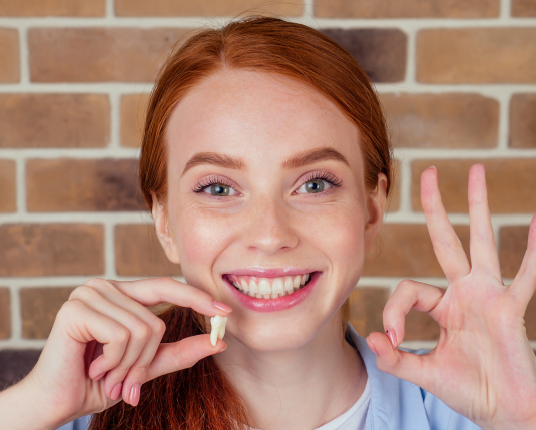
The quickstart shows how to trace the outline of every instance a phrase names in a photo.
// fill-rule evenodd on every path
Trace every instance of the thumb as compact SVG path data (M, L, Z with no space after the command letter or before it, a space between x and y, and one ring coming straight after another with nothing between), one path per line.
M185 338L175 343L161 343L147 371L147 375L146 382L162 375L178 371L192 366L203 358L224 351L227 346L223 340L218 339L216 345L212 346L209 334L203 334Z
M430 390L428 374L429 354L419 355L404 351L393 347L387 335L377 332L373 332L367 338L367 343L377 356L377 365L378 369L404 380L411 382L428 391Z

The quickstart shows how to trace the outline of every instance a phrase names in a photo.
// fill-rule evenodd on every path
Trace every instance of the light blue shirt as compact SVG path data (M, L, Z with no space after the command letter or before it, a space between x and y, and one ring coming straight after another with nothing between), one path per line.
M414 384L381 371L376 366L376 356L368 346L365 338L359 335L350 323L347 329L365 364L371 386L371 398L367 414L366 425L366 430L483 430L463 416L455 412L433 395ZM91 415L77 419L59 428L58 430L87 430ZM420 355L427 353L427 349L413 350L405 348L400 349Z

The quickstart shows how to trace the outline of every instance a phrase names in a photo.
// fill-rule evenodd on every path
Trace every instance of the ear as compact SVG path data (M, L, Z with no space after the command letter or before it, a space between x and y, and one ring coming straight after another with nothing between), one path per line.
M375 192L368 196L368 212L367 221L365 227L365 254L368 254L383 223L383 217L386 205L387 176L383 173L378 173L378 183Z
M175 264L179 264L178 251L173 236L168 217L167 211L164 205L160 203L156 197L155 193L151 190L152 202L153 200L152 214L155 227L155 231L161 245L169 261Z

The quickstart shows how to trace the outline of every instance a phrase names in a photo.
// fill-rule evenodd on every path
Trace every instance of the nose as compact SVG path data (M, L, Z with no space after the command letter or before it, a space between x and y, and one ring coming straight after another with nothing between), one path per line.
M294 248L298 243L298 237L295 233L292 227L292 221L289 209L285 208L283 204L275 198L269 198L265 196L257 199L248 209L245 214L244 227L242 237L243 244L247 249L255 248L266 254L273 254L282 248Z

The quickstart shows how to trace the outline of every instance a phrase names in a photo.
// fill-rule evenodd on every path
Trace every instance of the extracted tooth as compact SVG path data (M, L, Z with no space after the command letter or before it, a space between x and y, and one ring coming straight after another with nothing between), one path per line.
M222 317L218 315L211 317L211 332L210 336L211 344L215 346L218 338L222 340L225 333L225 325L227 321L227 317Z

